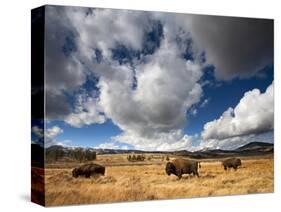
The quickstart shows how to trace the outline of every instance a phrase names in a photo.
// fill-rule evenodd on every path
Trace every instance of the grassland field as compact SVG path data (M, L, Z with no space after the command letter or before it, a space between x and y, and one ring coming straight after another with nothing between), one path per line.
M71 173L72 169L79 164L71 162L60 162L52 164L47 164L45 171L45 202L46 206L66 205L73 204L108 203L114 202L165 199L230 195L274 192L274 165L272 156L251 158L242 158L242 166L237 171L231 170L225 171L221 165L220 160L201 160L201 167L199 170L200 177L186 175L180 180L174 175L168 176L165 172L165 165L167 161L163 160L161 156L140 162L128 162L126 154L115 154L113 155L98 155L97 159L93 162L106 166L106 172L104 176L97 176L86 179L85 177L73 178ZM175 159L171 156L170 160Z

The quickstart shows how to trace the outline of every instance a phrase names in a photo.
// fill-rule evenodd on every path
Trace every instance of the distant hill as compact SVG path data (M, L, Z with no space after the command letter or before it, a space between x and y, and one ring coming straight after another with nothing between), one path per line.
M57 145L51 146L45 149L45 152L47 161L57 161L65 157L68 160L81 161L94 160L96 157L96 155L103 154L143 154L147 153L158 154L168 154L180 156L184 156L192 158L199 159L218 158L240 156L238 157L247 156L255 156L268 155L273 153L274 149L274 145L269 143L259 142L252 142L237 148L238 149L233 150L211 149L205 149L192 152L186 150L176 151L152 151L132 150L110 149L91 148L71 147L66 147ZM42 156L40 156L44 154L43 148L38 145L32 144L33 161L37 161L42 164Z
M272 154L274 150L274 145L269 143L259 142L252 142L238 148L234 150L223 150L219 149L211 150L201 150L193 152L184 151L180 152L175 152L176 155L185 156L193 158L201 159L208 158L216 158L231 157L254 156L258 156Z
M269 143L259 142L252 142L250 143L249 143L236 149L238 151L252 151L256 150L261 151L273 149L273 144Z

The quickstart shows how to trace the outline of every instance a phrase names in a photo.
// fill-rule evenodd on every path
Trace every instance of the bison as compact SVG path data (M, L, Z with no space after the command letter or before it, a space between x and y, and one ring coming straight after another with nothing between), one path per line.
M227 159L223 161L222 160L222 165L224 168L224 170L228 170L226 169L230 168L228 169L233 168L235 170L237 170L238 167L242 165L241 160L238 158L229 158Z
M171 162L168 162L166 165L166 173L169 175L173 174L177 176L180 180L183 174L190 174L192 173L195 177L195 175L199 177L198 168L201 168L200 164L198 161L182 159L176 159Z
M90 163L89 163L73 169L72 172L72 176L76 178L80 176L85 176L83 177L89 178L91 176L98 174L104 175L105 173L105 167L98 164Z

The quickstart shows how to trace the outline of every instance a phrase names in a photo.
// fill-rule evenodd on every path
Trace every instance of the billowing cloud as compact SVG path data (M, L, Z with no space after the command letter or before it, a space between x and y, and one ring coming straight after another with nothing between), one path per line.
M155 149L159 150L178 149L187 147L190 143L182 133L174 133L179 131L186 125L186 112L194 104L200 101L202 94L201 86L197 83L202 74L200 65L191 61L187 61L181 57L179 52L174 43L167 43L162 41L160 48L152 55L146 58L147 62L136 66L136 88L131 90L133 74L127 67L123 67L123 72L116 78L109 79L101 77L99 82L100 92L100 104L106 115L125 133L115 138L120 142L131 144L138 149Z
M120 71L116 72L118 61L112 60L112 50L121 45L137 50L141 49L145 40L143 36L145 32L152 30L153 25L149 19L149 14L142 12L138 12L121 10L99 9L91 9L72 7L62 7L46 6L46 70L46 115L48 119L67 119L69 123L79 122L77 115L73 115L71 103L67 99L65 94L74 95L73 92L81 87L86 81L88 76L93 74L97 77L114 78L124 69L120 66ZM84 116L96 118L93 114L93 110L88 113L83 112ZM95 123L95 120L88 120L87 123L91 122Z
M57 135L62 133L63 131L60 127L56 126L52 126L54 127L48 128L47 129L45 134L46 138L53 138L57 136Z
M213 121L209 122L204 125L204 129L202 133L202 137L204 140L213 139L219 139L219 140L237 136L240 136L252 134L257 134L272 131L274 127L274 96L273 87L274 83L272 83L266 90L263 94L258 89L254 89L245 93L243 97L235 108L230 108L224 112L220 118Z
M92 9L72 7L60 7L46 6L46 13L46 115L49 120L59 119L74 127L81 127L85 125L100 124L109 119L123 131L121 135L114 137L116 141L129 144L141 149L153 149L164 150L189 148L193 138L181 132L187 121L186 115L189 110L197 111L194 105L205 107L210 99L206 99L198 105L203 95L202 85L199 83L203 73L203 67L207 64L215 65L215 72L218 79L228 79L251 76L264 66L272 62L272 22L267 20L236 19L176 14L153 13L149 12L103 9ZM230 130L224 130L216 136L216 131L211 129L221 124L212 123L202 135L207 139L215 137L224 138ZM244 113L242 108L238 107L227 112L221 122L226 122ZM245 134L263 128L252 125L253 129L243 130L236 126L235 134ZM88 91L85 84L92 77L96 78L94 93ZM86 88L87 95L76 92ZM204 51L206 58L201 59ZM257 97L262 95L255 91ZM115 144L110 142L105 145Z
M111 49L115 48L118 44L122 44L133 49L141 49L143 44L143 37L145 32L151 28L149 17L150 17L150 13L146 12L125 10L99 9L89 9L85 10L82 8L71 7L64 10L66 17L70 20L72 25L79 34L79 39L78 44L84 59L91 59L93 56L93 50L97 49L101 50L103 57L109 58L113 55ZM90 14L86 11L91 11Z
M59 135L63 133L63 129L55 125L56 126L48 127L44 132L44 129L36 125L32 127L32 133L34 133L38 138L34 143L40 144L43 146L48 147L54 145L67 145L72 142L69 140L59 141L55 138Z
M58 135L63 133L63 129L59 128L61 127L55 126L54 126L47 128L45 131L45 139L44 143L45 147L48 147L54 145L60 145L64 146L66 144L72 142L68 140L64 141L58 141L56 138Z
M148 135L160 132L167 132L170 130L182 128L184 126L186 119L185 115L187 110L195 103L199 101L202 94L201 86L197 82L201 76L200 66L191 62L179 58L176 49L171 48L161 47L155 55L151 56L146 64L137 67L137 86L135 90L131 90L132 84L132 73L125 68L117 78L108 80L103 78L100 81L100 104L104 110L105 114L112 119L114 123L118 125L122 130L137 133L140 135Z
M169 26L164 28L163 36L159 48L152 54L146 55L142 55L139 60L136 58L132 61L133 65L129 64L121 64L112 58L112 49L116 48L120 43L130 49L137 51L142 48L144 38L144 32L151 30L152 24L150 13L140 12L105 10L93 10L93 14L86 15L80 10L75 11L69 10L69 18L79 35L76 40L78 48L78 52L74 54L89 67L91 72L100 79L97 84L100 94L97 100L92 99L92 104L86 105L86 101L80 106L87 110L72 113L65 118L65 121L73 126L80 127L86 124L101 123L104 121L104 117L97 114L104 113L106 118L111 119L119 128L123 130L125 135L135 136L139 138L144 138L151 143L155 143L154 139L157 133L161 133L169 135L173 131L182 129L186 122L186 111L194 104L200 101L202 94L202 88L198 82L202 75L201 65L195 61L187 60L182 57L183 49L179 48L176 38L170 35L172 31ZM92 51L99 48L101 56L97 59L97 52ZM182 137L175 140L170 140L167 142L176 142L185 136L181 134ZM91 106L92 113L88 110ZM129 143L127 138L124 143ZM107 36L110 31L111 36ZM91 36L93 34L98 36Z
M141 136L132 132L124 132L123 134L113 137L113 140L119 142L126 143L131 145L135 148L141 150L148 150L153 151L151 150L164 151L177 150L188 149L192 149L192 143L195 137L186 135L180 130L173 130L168 133L162 132L153 134L152 136L144 137L146 136Z
M104 123L106 119L104 115L99 112L101 109L98 108L99 106L96 99L84 93L77 95L76 101L74 105L75 108L73 113L68 114L65 118L65 122L75 127L81 127L85 125L90 125L95 123L100 124Z

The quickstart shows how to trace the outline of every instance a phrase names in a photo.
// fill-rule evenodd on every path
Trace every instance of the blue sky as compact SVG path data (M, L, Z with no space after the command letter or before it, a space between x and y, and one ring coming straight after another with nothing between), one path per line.
M71 140L71 144L75 146L90 147L98 146L99 144L111 141L111 137L118 135L122 132L120 129L109 120L108 119L105 123L101 124L95 124L80 128L76 128L71 126L67 124L62 121L54 121L48 124L47 123L47 127L51 128L54 126L59 126L62 130L63 128L63 133L58 135L56 138L58 140L63 141L67 140Z
M155 150L176 150L187 149L192 151L201 148L235 148L255 139L263 139L262 134L273 134L273 25L271 20L215 17L120 10L46 6L46 115L45 146L60 145L105 148L121 148ZM38 128L38 123L33 122L32 139L35 143L42 133ZM266 142L273 142L273 136L266 136ZM214 27L217 31L209 31Z

